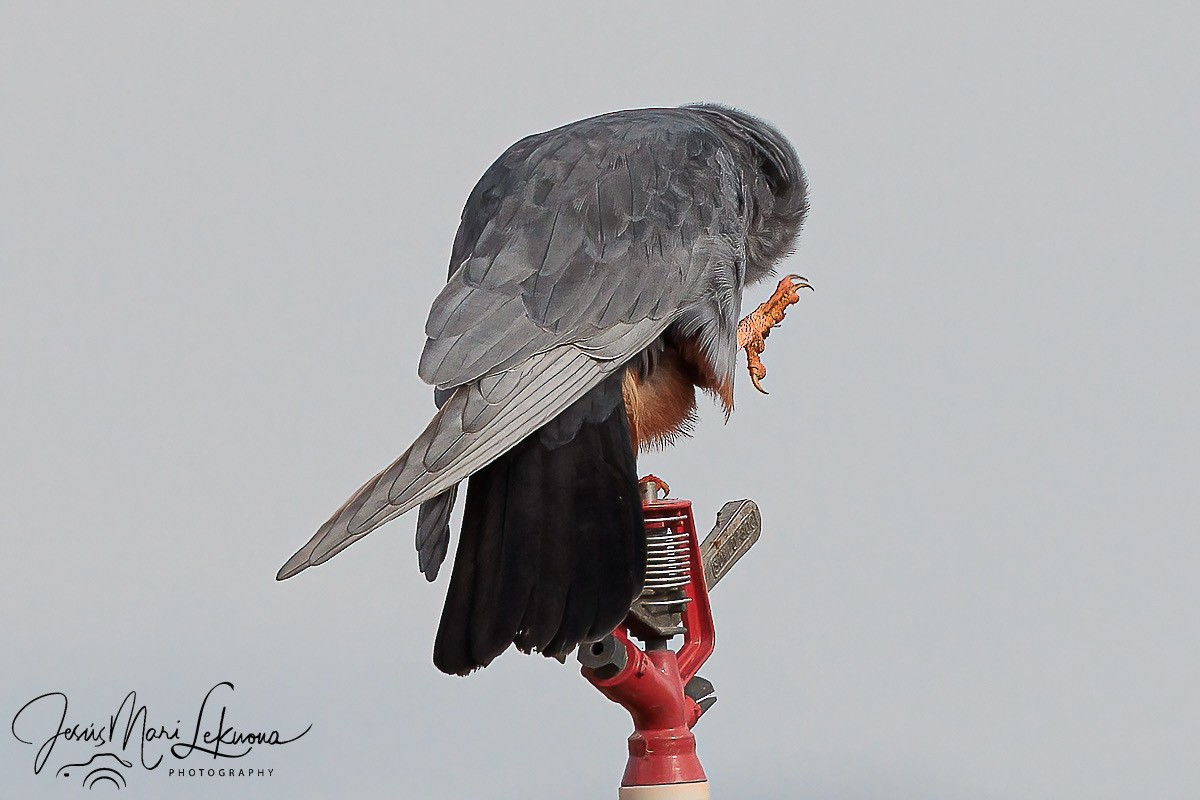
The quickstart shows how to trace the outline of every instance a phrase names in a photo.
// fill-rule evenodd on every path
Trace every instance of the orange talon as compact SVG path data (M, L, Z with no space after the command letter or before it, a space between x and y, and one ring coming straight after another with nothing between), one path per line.
M765 349L765 341L772 328L780 324L785 317L787 308L799 300L798 290L804 288L813 289L804 277L796 275L786 275L779 283L775 292L769 299L739 322L738 329L738 348L746 350L749 372L752 383L756 389L764 394L769 394L761 385L761 381L766 375L766 369L761 359L761 355Z
M668 497L670 489L669 484L652 474L649 474L639 480L639 489L643 497L656 500ZM661 497L657 494L661 491Z

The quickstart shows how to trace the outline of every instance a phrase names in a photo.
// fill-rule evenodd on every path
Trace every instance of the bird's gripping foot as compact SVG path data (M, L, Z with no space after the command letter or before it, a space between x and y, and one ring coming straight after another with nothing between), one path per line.
M799 300L798 290L803 288L813 289L804 277L796 275L786 275L779 283L773 295L756 309L740 321L738 328L738 348L746 350L749 370L751 380L756 389L764 394L769 394L761 385L761 381L766 375L766 369L761 359L761 355L765 348L765 341L772 329L783 321L787 308Z
M652 474L649 474L639 480L639 490L642 496L643 500L652 502L669 496L670 486L662 479Z

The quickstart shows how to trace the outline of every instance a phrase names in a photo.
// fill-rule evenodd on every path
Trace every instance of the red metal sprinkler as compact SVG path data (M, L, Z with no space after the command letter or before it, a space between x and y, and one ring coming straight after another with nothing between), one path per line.
M710 798L707 779L697 755L692 727L716 700L712 685L696 673L714 650L715 634L708 591L757 540L762 525L756 505L748 500L727 503L718 515L717 525L701 546L698 542L690 500L658 499L667 486L653 476L643 480L643 507L647 537L647 586L622 625L603 640L581 646L578 657L584 677L606 696L629 711L635 728L628 741L629 758L620 788L620 800L698 800ZM668 648L668 640L681 633L685 640L677 652ZM643 641L645 649L632 642L631 635Z

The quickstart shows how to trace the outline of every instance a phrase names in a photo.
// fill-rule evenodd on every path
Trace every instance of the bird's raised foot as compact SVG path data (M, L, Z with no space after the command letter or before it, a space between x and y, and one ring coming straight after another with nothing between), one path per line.
M787 308L799 300L798 290L802 288L814 289L806 279L797 275L786 275L779 283L773 295L756 309L741 320L738 326L738 348L746 350L750 377L753 384L758 391L769 394L761 385L761 381L766 375L766 369L761 359L761 355L765 349L765 341L772 328L780 324L785 317Z

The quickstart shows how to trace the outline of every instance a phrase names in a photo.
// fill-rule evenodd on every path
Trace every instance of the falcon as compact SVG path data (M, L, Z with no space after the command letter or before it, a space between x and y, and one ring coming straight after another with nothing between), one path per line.
M697 388L718 398L727 416L732 409L736 353L746 348L752 382L761 390L764 339L807 281L787 275L770 301L740 321L743 288L761 281L794 248L808 209L806 178L792 146L774 126L734 108L704 104L613 112L526 137L513 145L485 172L466 202L452 250L448 281L430 309L418 376L435 387L436 415L407 451L358 490L278 572L279 581L326 561L388 521L418 507L416 546L421 571L432 582L449 549L451 512L464 479L467 486L458 546L432 658L442 672L464 675L486 665L511 646L560 658L581 642L602 638L621 622L643 587L646 557L636 453L671 443L695 424Z

